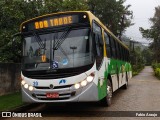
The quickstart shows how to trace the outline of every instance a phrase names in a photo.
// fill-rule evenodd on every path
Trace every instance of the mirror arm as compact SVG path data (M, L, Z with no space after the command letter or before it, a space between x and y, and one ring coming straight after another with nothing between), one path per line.
M12 36L12 42L14 42L14 39L13 38L22 34L23 33L19 32L13 35Z
M13 35L11 36L14 37L15 37L22 34L23 33L19 32Z
M23 33L19 32L13 35L12 36L12 50L15 55L15 37L22 35L22 34Z

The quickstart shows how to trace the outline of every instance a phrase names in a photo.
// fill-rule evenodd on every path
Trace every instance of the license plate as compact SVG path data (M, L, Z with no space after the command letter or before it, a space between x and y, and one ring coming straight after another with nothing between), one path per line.
M46 97L49 98L59 98L59 94L57 93L46 93Z

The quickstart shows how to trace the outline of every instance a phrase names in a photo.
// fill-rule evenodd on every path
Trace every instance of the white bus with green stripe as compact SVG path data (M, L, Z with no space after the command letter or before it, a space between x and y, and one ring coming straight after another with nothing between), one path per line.
M96 102L101 101L105 105L109 106L111 104L112 94L114 92L118 89L122 87L126 89L128 84L129 80L132 76L131 64L129 62L129 49L118 39L101 23L99 19L94 16L91 12L87 11L71 11L69 12L63 12L55 13L37 17L26 21L21 24L20 30L21 32L15 36L21 36L23 47L22 66L21 79L22 97L24 102L34 103L37 102L45 103L72 102Z

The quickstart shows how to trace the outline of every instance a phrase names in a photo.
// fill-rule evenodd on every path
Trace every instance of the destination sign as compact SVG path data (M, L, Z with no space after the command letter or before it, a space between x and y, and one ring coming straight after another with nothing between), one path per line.
M89 24L89 19L87 14L85 13L77 13L75 14L62 14L46 16L34 19L30 21L26 22L21 26L22 28L21 27L22 32L26 32L34 30L48 29L49 28L57 27L69 25L77 23L84 23L88 22Z
M39 29L51 27L64 25L71 24L73 23L72 19L73 20L72 16L65 16L67 17L53 18L47 20L39 21L34 23L35 27L35 29Z

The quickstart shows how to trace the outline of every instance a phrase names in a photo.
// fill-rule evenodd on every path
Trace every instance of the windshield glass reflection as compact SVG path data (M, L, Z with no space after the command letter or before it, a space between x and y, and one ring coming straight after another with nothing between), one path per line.
M69 30L69 29L63 32L57 32L46 34L39 35L37 34L32 35L34 36L25 37L25 39L23 43L23 69L33 70L37 70L37 69L41 70L52 69L56 69L71 68L84 66L93 63L93 57L91 47L91 41L90 30L88 29L77 29Z

